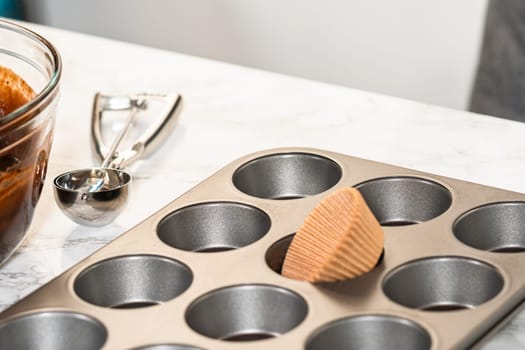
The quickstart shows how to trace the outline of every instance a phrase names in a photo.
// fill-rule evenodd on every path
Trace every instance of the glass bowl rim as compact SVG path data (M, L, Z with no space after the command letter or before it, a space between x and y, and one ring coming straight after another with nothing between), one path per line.
M51 56L49 57L53 70L51 77L46 85L32 100L16 109L2 118L0 121L0 126L5 125L18 117L27 113L39 105L50 95L55 91L58 86L62 70L62 62L59 54L56 48L45 38L39 34L27 28L12 22L0 19L0 29L5 29L24 36L42 47L46 48L50 52Z

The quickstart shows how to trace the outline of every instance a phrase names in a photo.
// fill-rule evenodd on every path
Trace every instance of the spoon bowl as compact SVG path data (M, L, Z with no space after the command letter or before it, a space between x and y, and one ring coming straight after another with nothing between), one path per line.
M103 226L112 222L122 211L126 207L131 178L127 172L113 168L86 168L67 172L57 176L54 180L54 192L56 201L59 207L65 215L78 224L88 226Z

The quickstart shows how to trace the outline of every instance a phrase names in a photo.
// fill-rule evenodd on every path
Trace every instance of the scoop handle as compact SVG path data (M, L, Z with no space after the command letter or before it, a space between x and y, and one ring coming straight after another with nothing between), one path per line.
M112 167L120 169L125 167L134 161L149 154L166 139L174 125L182 105L182 97L178 94L142 93L130 95L111 95L96 93L94 101L91 126L92 146L96 157L104 164L109 159L108 165ZM102 116L105 111L128 110L132 113L135 108L135 113L140 109L147 109L148 105L148 101L159 101L163 103L164 107L161 118L158 118L156 122L151 124L132 146L131 149L121 151L115 154L118 145L129 129L133 125L129 121L111 147L107 147L103 142L101 129L102 121Z
M101 164L101 168L113 167L119 169L121 166L120 162L114 162L119 159L117 149L124 137L130 129L134 122L137 114L138 108L142 108L145 103L144 101L137 101L137 105L132 105L131 107L130 116L125 126L121 130L115 139L109 151Z

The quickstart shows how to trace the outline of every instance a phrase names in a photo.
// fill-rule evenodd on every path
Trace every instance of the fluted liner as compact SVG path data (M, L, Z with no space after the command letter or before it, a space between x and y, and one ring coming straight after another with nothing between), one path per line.
M382 253L384 245L384 235L383 230L358 190L350 187L344 187L333 192L321 201L306 218L293 239L284 261L282 272L283 275L290 278L312 282L331 282L349 279L365 274L375 267Z

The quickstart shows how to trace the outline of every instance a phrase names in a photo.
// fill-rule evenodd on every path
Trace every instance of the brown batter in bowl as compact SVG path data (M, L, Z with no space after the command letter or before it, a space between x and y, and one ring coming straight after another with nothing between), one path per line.
M33 90L23 79L10 69L6 67L0 66L0 119L13 111L29 102L35 95Z
M44 184L49 153L51 148L58 95L61 66L59 55L51 44L37 34L17 25L0 20L0 47L2 51L0 55L0 263L4 262L14 251L23 240L30 225Z

